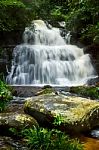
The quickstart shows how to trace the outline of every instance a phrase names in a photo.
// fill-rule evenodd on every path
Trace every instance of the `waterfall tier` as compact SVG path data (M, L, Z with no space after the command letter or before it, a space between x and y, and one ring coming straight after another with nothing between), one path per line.
M75 84L79 85L81 84L85 84L89 78L95 77L95 72L93 67L91 63L90 57L88 54L84 55L83 49L76 47L78 46L68 44L68 43L70 39L70 34L68 33L64 38L60 35L60 31L58 28L54 28L49 25L48 27L44 22L40 20L35 20L37 21L33 21L30 27L26 27L26 28L23 34L24 43L15 47L13 54L13 57L11 71L7 77L7 82L10 84L24 85L28 84L35 85L46 85L44 84L57 85L66 86L66 85L70 86Z

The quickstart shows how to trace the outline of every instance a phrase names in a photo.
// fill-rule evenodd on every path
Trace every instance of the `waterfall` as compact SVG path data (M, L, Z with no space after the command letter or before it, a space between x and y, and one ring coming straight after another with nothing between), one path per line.
M84 53L83 49L78 47L74 45L70 45L69 40L70 42L70 33L68 32L64 37L64 38L61 36L59 28L55 28L50 25L46 24L41 20L36 20L32 22L30 27L26 27L23 36L24 43L16 46L14 49L13 54L13 58L12 62L11 71L8 75L7 77L7 81L9 84L22 85L44 85L48 84L53 85L69 86L74 85L79 85L84 84L86 83L88 79L95 77L95 72L93 66L92 66L89 54L84 54Z

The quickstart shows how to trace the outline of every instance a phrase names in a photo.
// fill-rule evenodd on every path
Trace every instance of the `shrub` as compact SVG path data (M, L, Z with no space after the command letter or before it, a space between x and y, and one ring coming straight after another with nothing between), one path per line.
M24 137L24 141L26 141L26 144L29 150L52 150L50 149L55 150L83 150L83 145L77 140L79 139L70 139L69 136L62 132L58 130L54 129L51 130L42 128L40 127L36 128L35 127L31 128L25 128L21 131L16 130L18 129L12 128L9 129L12 135L18 137L22 138L23 137ZM62 117L60 116L56 116L54 123L54 125L60 125L63 121Z
M81 38L80 38L82 42L87 41L90 43L94 41L95 35L96 37L99 33L98 29L99 15L99 1L97 0L93 1L95 0L73 0L72 2L70 1L69 0L67 5L69 9L68 8L68 12L65 19L67 23L67 28L68 28L73 31L77 32ZM87 42L86 44L88 44Z
M49 18L50 15L50 11L52 6L50 4L50 0L37 0L33 1L35 0L31 0L30 4L29 1L27 4L25 1L25 5L31 8L31 10L34 10L32 12L34 13L35 19L41 19L39 18L45 19L45 20Z
M28 9L26 7L21 1L15 0L1 0L0 3L0 31L4 31L19 30L24 29L27 25L32 19L31 15L31 11Z
M75 93L82 96L87 97L89 97L93 99L99 99L99 87L98 86L96 87L86 87L80 86L78 87L71 87L70 92Z
M42 128L37 128L33 129L31 128L29 129L25 129L22 133L25 138L26 139L29 150L33 150L31 149L37 150L35 149L40 150L52 150L50 149L57 150L64 150L62 149L67 150L82 150L83 148L83 147L76 138L74 141L74 139L70 139L67 135L64 135L66 134L62 132L54 129L52 130L50 130Z
M82 29L81 34L82 35L80 39L82 40L80 41L86 41L86 39L90 39L88 40L97 44L99 44L99 22L96 23L98 24L92 25L94 24L90 24L84 29ZM98 37L98 38L97 39L97 37Z
M7 103L8 102L10 102L8 101L12 99L12 96L8 86L2 81L0 79L0 112L3 111Z

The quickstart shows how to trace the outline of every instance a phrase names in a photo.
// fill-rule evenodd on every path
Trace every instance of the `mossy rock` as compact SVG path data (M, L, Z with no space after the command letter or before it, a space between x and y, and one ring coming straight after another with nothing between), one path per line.
M24 112L34 117L38 122L40 126L52 127L54 126L53 123L55 119L57 116L61 116L62 118L62 122L60 126L60 129L70 133L77 133L84 132L88 131L92 129L96 126L99 126L99 102L87 99L88 98L83 98L79 97L71 96L68 97L63 95L48 94L44 95L37 96L33 98L28 98L24 106Z
M70 88L70 92L73 93L80 95L80 96L89 97L93 99L99 99L99 87L97 83L97 86L84 86L72 87Z
M26 127L32 127L33 126L38 127L38 123L37 122L34 118L26 114L11 113L0 113L0 132L1 134L5 133L3 134L8 134L9 133L9 129L11 128L15 128L17 130L21 130Z
M55 89L50 86L51 85L47 85L45 86L34 95L36 96L46 94L55 93Z

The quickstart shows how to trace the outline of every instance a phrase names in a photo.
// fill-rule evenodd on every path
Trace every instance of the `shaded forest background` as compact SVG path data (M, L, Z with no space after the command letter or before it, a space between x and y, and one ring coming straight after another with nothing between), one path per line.
M25 27L30 24L31 21L35 19L39 19L55 21L65 21L66 23L66 29L71 31L75 33L77 33L77 35L81 42L85 43L86 44L95 43L99 43L99 0L0 0L0 32L3 31L23 30L24 30Z

